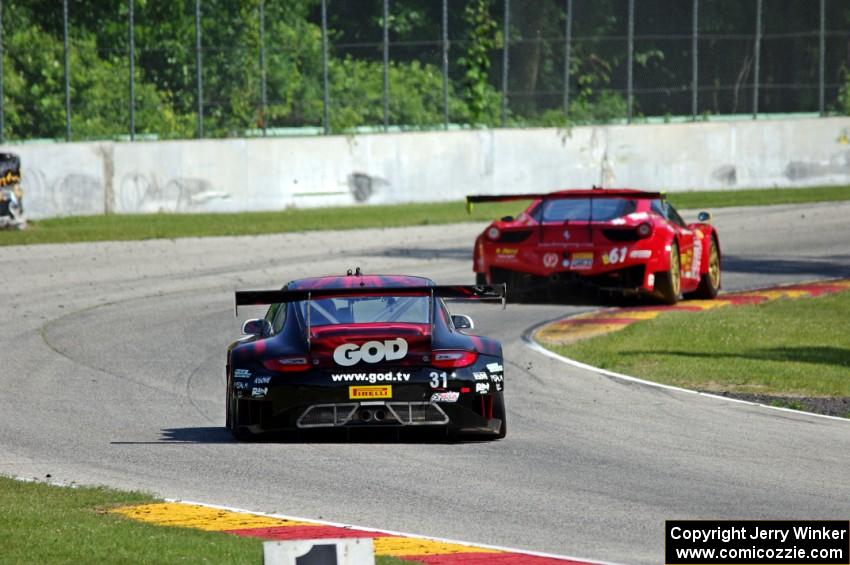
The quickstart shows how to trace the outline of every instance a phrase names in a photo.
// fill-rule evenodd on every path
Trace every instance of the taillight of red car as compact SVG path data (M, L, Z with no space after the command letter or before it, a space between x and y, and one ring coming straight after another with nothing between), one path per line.
M637 226L636 231L638 238L645 239L651 236L653 232L653 227L651 223L647 222L643 222Z
M309 370L311 366L309 358L302 356L288 356L274 359L269 359L262 361L262 365L268 370L278 372L301 372Z
M460 350L434 350L432 358L432 365L437 368L448 369L461 368L469 366L473 364L477 361L478 354L474 351Z

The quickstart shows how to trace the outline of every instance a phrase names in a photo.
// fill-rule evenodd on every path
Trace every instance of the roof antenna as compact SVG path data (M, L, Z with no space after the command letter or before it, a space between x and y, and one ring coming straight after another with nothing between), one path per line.
M359 266L355 268L355 276L362 276L361 269Z
M348 269L346 275L348 276L352 276L352 274L353 274L351 269Z

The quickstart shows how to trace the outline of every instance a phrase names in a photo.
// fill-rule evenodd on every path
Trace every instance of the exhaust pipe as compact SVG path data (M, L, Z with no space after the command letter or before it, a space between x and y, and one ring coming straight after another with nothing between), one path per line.
M373 416L373 414L371 410L367 409L362 409L359 414L360 418L363 422L368 422L372 420Z
M386 416L386 413L382 410L376 410L374 414L374 418L377 422L381 422L385 420Z

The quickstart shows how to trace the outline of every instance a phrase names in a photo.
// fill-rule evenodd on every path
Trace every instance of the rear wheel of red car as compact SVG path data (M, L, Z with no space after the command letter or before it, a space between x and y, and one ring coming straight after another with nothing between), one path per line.
M688 298L707 299L712 299L716 297L720 288L721 278L720 256L719 249L716 239L712 234L708 255L708 271L701 275L700 283L696 290L692 293L688 294Z
M681 275L679 249L675 241L671 243L669 266L667 272L656 273L655 292L656 296L661 303L669 305L673 305L678 301L681 288Z

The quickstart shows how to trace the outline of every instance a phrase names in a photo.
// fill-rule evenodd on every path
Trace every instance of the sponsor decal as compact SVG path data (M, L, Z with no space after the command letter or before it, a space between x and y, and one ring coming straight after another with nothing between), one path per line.
M699 239L694 239L694 252L692 270L692 278L700 278L700 273L702 254L702 241Z
M497 392L501 392L503 389L503 385L500 383L495 383L495 388Z
M563 235L564 240L568 240L571 238L571 234L569 230L564 230Z
M622 247L620 248L615 248L606 254L602 254L602 261L604 265L620 263L624 262L627 256L627 247Z
M513 256L518 253L518 248L497 247L495 251L497 255L502 255Z
M349 399L369 399L392 398L392 385L381 385L379 386L349 386Z
M654 286L655 279L655 275L650 273L647 277L647 283L648 287L653 288Z
M503 372L503 366L499 363L489 363L486 367L489 372L494 373Z
M379 382L405 382L409 381L411 374L399 371L389 371L385 372L351 373L331 374L332 382L367 382L373 384Z
M490 391L490 384L489 382L485 383L479 382L477 384L476 382L475 392L478 393L489 393Z
M646 259L650 258L652 254L652 250L633 250L629 252L629 257L635 259Z
M271 378L270 376L259 376L254 379L254 384L259 385L263 384L267 384L270 382Z
M488 379L488 377L487 373L483 372L474 372L473 375L475 380L478 381L483 381Z
M248 389L250 385L246 382L239 381L234 383L234 388L237 390L243 390Z
M572 268L576 270L591 269L593 264L593 252L577 252L572 254Z
M681 269L684 275L685 276L690 278L692 277L693 257L693 248L692 248L680 254L681 265Z
M433 402L440 402L455 403L459 399L460 393L456 391L448 391L444 392L436 392L432 394L430 401Z
M564 258L562 262L562 266L566 268L570 266L570 262L569 259Z
M254 398L264 398L268 392L268 387L253 387L250 395Z
M503 375L500 374L496 375L495 374L490 376L490 380L495 383L501 383L503 380Z
M234 370L234 375L233 375L235 379L249 379L252 375L251 371L246 369L240 369L238 368Z
M408 350L408 342L402 338L382 341L369 341L360 345L350 343L341 345L336 348L333 355L334 360L338 365L347 366L352 366L362 361L368 363L378 363L385 360L392 361L404 358Z
M551 269L557 267L559 260L558 254L549 252L551 253L546 253L543 257L543 263L544 267Z

